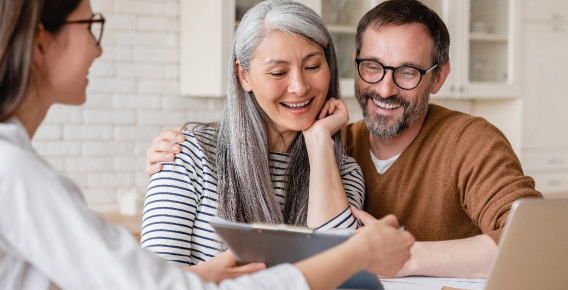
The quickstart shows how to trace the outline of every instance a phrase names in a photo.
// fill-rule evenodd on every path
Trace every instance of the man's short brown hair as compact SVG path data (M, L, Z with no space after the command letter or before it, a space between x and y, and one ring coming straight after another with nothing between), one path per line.
M366 13L358 23L356 35L356 44L355 48L358 56L362 46L362 39L365 32L369 27L378 32L382 27L395 26L399 26L407 24L418 23L423 24L427 29L434 43L432 54L432 64L438 64L436 71L444 64L449 62L449 53L450 37L447 27L437 13L416 0L389 0L378 5Z

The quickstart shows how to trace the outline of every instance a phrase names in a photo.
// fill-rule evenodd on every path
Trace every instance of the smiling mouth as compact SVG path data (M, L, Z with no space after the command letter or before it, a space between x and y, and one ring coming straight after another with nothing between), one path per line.
M393 110L398 108L402 106L403 105L399 103L397 104L391 104L377 100L373 98L373 100L372 98L374 104L382 109L389 110Z
M302 109L310 105L313 100L313 98L310 99L304 102L296 103L286 103L282 102L281 104L286 107L294 110L301 109Z

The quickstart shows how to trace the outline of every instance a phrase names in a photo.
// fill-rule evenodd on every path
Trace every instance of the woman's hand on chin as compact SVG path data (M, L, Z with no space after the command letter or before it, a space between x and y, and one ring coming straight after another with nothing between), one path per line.
M313 123L311 127L303 131L304 137L307 139L312 139L315 137L331 137L344 126L349 122L349 116L347 108L343 100L333 99L333 98L326 101L317 117L317 120Z

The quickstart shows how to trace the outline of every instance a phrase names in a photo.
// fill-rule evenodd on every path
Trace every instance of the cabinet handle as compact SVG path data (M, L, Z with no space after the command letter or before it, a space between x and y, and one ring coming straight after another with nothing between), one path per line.
M556 158L552 158L549 160L549 164L554 165L556 165L563 164L563 160L561 159Z
M455 91L455 86L453 85L450 86L450 91L453 92Z
M549 186L560 186L562 183L562 181L560 180L550 180L548 183Z
M462 85L459 89L459 91L463 93L465 91L465 87L463 86Z
M551 17L552 19L553 20L562 20L563 16L562 18L562 15L554 13L554 15L553 13Z

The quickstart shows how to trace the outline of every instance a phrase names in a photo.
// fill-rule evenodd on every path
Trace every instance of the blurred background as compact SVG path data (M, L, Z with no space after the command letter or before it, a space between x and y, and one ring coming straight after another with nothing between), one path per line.
M144 171L146 150L162 129L171 129L188 121L212 121L218 119L224 104L223 97L226 81L227 61L233 32L243 14L259 0L91 0L94 12L102 12L107 20L102 41L103 55L94 64L90 71L87 103L82 107L53 106L34 139L34 147L54 167L73 179L83 190L89 207L101 213L140 213L148 181ZM522 162L526 173L536 179L538 189L548 197L568 195L568 130L564 126L568 121L568 98L565 85L568 80L568 0L429 0L422 2L436 11L447 24L451 35L451 59L452 71L441 92L432 96L431 102L488 119L505 133ZM362 15L381 1L373 0L300 0L322 16L333 36L338 53L342 82L342 95L348 105L352 123L361 118L361 113L353 94L353 72L352 57L356 24Z

